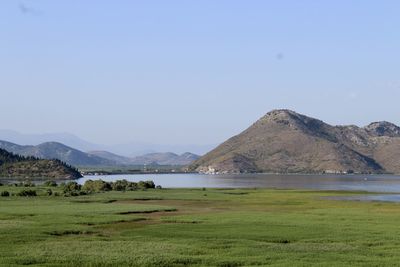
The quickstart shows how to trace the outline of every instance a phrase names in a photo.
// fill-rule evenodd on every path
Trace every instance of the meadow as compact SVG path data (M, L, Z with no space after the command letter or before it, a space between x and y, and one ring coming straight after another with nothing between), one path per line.
M346 196L352 194L365 194L358 192L257 189L153 189L122 192L113 191L72 197L66 197L61 194L46 196L49 187L35 186L38 197L15 196L21 187L1 186L0 191L9 191L14 196L0 197L0 266L192 266L351 266L398 266L400 259L400 204L380 202L339 201L325 198L331 196ZM51 187L54 193L62 189Z

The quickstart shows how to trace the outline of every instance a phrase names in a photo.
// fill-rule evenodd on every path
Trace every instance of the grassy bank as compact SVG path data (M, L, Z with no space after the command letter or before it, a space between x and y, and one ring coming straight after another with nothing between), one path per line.
M324 199L325 196L349 195L349 192L315 192L309 191L248 189L244 190L188 189L154 189L142 191L97 193L91 195L74 197L46 196L47 187L35 187L38 197L0 197L0 266L24 265L45 266L175 266L192 265L231 266L269 265L278 266L307 266L311 265L326 266L370 266L397 265L400 261L400 205L393 203L339 201ZM0 191L18 192L22 188L1 186ZM55 192L61 189L51 188Z

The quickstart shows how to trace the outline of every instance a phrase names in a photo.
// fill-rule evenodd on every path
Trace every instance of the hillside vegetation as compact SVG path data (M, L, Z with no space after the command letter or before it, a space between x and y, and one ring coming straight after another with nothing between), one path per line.
M81 177L81 174L74 168L64 163L59 160L54 159L52 160L40 159L33 157L26 157L14 154L7 151L3 149L0 149L0 177L9 179L10 178L16 179L17 178L27 178L31 179L40 178L68 179L73 179Z

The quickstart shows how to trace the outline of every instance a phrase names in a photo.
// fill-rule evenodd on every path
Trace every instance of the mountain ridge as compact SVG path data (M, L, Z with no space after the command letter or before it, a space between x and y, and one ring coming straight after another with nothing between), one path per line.
M43 159L58 159L70 165L77 166L91 166L110 165L114 165L115 162L92 155L90 155L79 150L70 147L58 142L46 142L35 146L31 145L19 145L6 141L0 141L0 147L12 153L24 156L31 156Z
M48 142L58 142L70 147L84 152L91 151L108 151L112 153L127 157L132 157L139 156L150 153L163 152L170 151L177 154L181 154L189 151L195 154L204 154L216 146L213 144L198 145L194 144L169 144L171 145L144 142L142 141L135 141L116 144L99 144L88 141L68 132L54 133L40 133L42 134L35 133L31 134L18 132L13 130L0 129L0 140L6 140L13 143L21 145L37 145Z
M151 153L136 157L132 158L132 163L135 164L141 165L145 164L170 165L183 166L188 165L199 158L200 156L197 155L189 152L185 152L185 153L179 155L175 153L169 152L166 152L162 153Z
M31 156L43 159L58 159L71 165L80 167L93 166L120 166L152 164L157 165L173 165L178 166L188 165L200 157L195 154L187 152L180 155L171 152L159 153L151 153L131 158L122 156L106 151L95 151L83 152L58 142L46 142L35 146L31 145L20 145L5 141L0 140L0 147L10 152L24 156Z

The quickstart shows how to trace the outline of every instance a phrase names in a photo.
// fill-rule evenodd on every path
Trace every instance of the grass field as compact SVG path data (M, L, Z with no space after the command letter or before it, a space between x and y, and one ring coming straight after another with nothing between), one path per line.
M159 189L143 191L99 193L80 197L43 196L46 188L36 188L39 197L0 197L0 266L30 265L35 266L182 266L187 265L210 266L248 266L261 265L286 266L398 266L400 262L400 204L391 203L344 201L327 200L324 196L338 196L351 194L342 192L248 189L244 190L210 189ZM0 191L18 192L21 188L2 186Z

